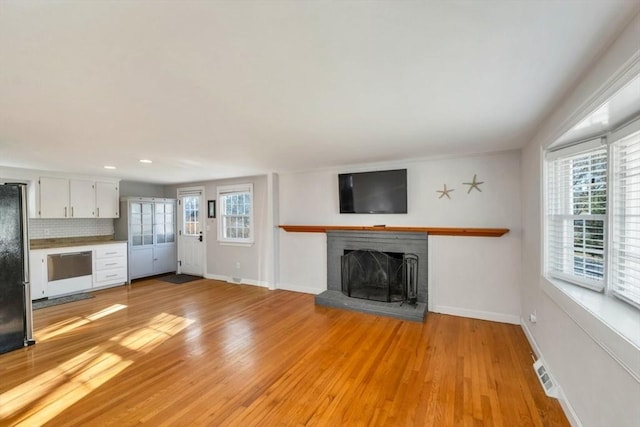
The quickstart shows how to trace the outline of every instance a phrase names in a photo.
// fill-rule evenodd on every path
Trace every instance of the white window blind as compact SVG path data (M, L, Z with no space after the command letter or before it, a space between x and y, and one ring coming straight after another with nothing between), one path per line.
M596 290L603 290L605 273L606 210L607 196L607 150L603 145L589 143L589 151L578 150L574 147L565 153L559 152L553 153L553 160L548 163L547 174L547 269L551 276Z
M614 295L640 307L640 132L636 132L628 136L612 143L612 154L613 160L611 218L612 223L610 261L610 287Z

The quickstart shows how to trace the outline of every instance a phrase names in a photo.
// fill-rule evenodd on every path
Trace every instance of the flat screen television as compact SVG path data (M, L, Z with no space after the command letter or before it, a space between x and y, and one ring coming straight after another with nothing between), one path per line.
M339 174L339 197L340 213L387 214L396 214L407 213L407 169Z

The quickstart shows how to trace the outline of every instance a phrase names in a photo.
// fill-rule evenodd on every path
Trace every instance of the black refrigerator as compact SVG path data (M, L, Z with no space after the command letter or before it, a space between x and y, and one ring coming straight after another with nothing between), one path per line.
M27 184L0 183L0 353L5 353L34 343L32 335L32 317L29 278L28 251L29 249L27 209Z

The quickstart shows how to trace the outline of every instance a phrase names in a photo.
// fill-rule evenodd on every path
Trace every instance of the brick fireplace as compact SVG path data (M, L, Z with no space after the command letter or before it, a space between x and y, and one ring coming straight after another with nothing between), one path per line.
M427 271L427 234L422 232L356 231L327 231L327 291L316 296L316 304L321 305L352 310L422 322L426 315L428 298ZM353 282L358 286L353 290L348 286ZM390 296L386 299L385 292Z

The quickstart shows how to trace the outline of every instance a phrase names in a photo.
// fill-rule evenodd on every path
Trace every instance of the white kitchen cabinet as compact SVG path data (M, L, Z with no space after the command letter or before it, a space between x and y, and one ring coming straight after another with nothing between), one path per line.
M119 218L119 193L118 184L111 182L103 182L97 181L95 185L96 215L99 218Z
M127 243L118 243L99 245L94 250L93 288L102 288L122 284L127 281Z
M129 280L148 276L176 271L177 261L176 236L176 199L133 197L129 197L121 199L121 218L115 222L116 239L129 241Z
M95 217L96 196L95 187L95 182L88 180L69 180L69 218L91 218Z
M47 297L46 292L46 250L30 250L29 256L30 284L31 299L34 300L41 299Z
M65 178L51 177L39 177L39 217L44 218L68 218L69 200L69 180Z
M97 181L80 179L71 179L55 177L40 177L38 197L39 206L38 213L38 218L119 218L119 195L118 182Z

